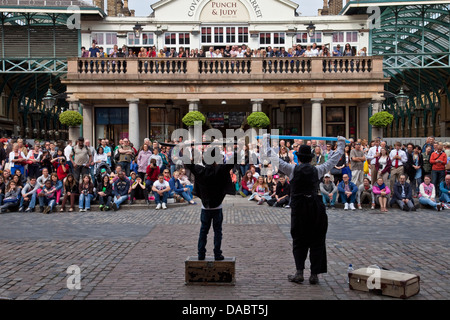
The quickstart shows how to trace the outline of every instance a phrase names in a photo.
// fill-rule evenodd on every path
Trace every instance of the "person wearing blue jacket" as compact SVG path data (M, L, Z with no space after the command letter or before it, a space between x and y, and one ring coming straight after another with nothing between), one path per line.
M114 196L112 207L114 211L115 211L119 210L119 206L125 201L128 199L128 195L130 188L130 181L126 176L124 171L120 171L118 175L118 179L114 182L113 188L113 192Z
M189 188L185 187L184 188L179 179L179 175L180 175L179 171L174 171L172 178L169 180L169 184L171 189L171 193L173 193L177 194L181 196L187 201L191 204L197 204L194 202Z
M346 173L342 177L343 181L341 181L338 185L338 191L340 195L341 201L344 205L344 210L348 210L350 207L351 211L356 209L354 205L356 200L356 196L358 191L358 187L353 182L349 181L349 177Z

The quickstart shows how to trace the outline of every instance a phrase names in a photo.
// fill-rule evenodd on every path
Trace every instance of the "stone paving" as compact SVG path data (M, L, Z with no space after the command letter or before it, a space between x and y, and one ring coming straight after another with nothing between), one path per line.
M421 276L421 292L411 300L450 299L449 256L449 211L438 212L424 209L409 213L392 208L388 214L379 214L369 209L346 211L341 209L329 210L329 228L327 240L328 262L328 273L320 276L320 284L312 287L307 281L300 285L288 282L287 275L294 272L291 238L289 232L290 210L258 205L240 197L227 197L224 206L224 233L223 248L225 256L236 256L236 285L228 287L220 286L185 286L184 281L184 261L189 256L195 256L199 226L200 206L175 206L164 211L138 207L111 212L59 213L48 215L37 213L9 213L0 215L0 298L25 300L106 299L130 299L243 300L251 299L292 300L324 299L329 300L392 300L392 298L349 290L346 280L347 267L350 262L357 268L375 264L388 269L417 274ZM81 290L69 290L67 267L78 265L81 271ZM207 249L212 252L212 229Z

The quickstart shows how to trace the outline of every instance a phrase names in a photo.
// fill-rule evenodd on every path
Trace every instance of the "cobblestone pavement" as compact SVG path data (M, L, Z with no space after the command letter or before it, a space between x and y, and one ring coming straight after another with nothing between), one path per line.
M357 268L375 264L388 269L417 274L421 276L421 292L410 299L419 300L450 299L449 260L449 211L438 212L424 209L409 213L393 209L387 214L378 214L369 209L346 211L341 209L329 210L329 229L327 239L328 273L320 276L320 284L312 287L307 281L300 285L288 282L287 275L294 272L291 239L289 232L290 210L259 206L240 197L227 197L224 206L224 238L222 247L225 255L236 257L236 285L227 287L220 286L185 286L184 281L184 262L188 256L195 256L199 225L200 206L183 206L161 211L143 208L113 212L59 213L48 215L37 213L9 213L0 215L0 298L21 299L183 299L193 300L210 299L268 299L279 300L308 299L335 299L388 300L392 298L349 290L346 280L347 267L350 262ZM81 271L81 290L69 290L67 267L78 265ZM207 249L212 252L212 229Z

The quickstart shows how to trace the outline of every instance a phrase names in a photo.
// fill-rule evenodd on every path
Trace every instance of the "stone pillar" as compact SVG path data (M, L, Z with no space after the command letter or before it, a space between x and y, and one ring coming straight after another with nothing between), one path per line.
M369 106L370 102L368 100L367 102L363 102L358 105L359 115L359 132L357 136L358 138L365 139L369 140L369 122L368 124L369 118Z
M139 99L136 99L132 98L134 99L129 99L125 100L129 103L129 141L134 144L133 145L137 146L141 143L140 139L139 120Z
M91 141L91 145L94 145L95 141L93 139L93 130L95 125L93 121L94 117L93 116L93 111L94 109L92 105L83 105L83 129L82 127L83 133L83 137Z
M323 133L322 126L322 103L325 99L311 99L312 106L311 113L311 136L317 137L321 137Z
M262 104L264 100L265 99L252 99L251 102L252 108L252 112L262 112Z
M191 99L187 100L187 101L189 105L189 112L195 111L199 111L199 107L200 101L199 99Z
M372 100L372 115L373 115L381 111L382 111L382 106L383 102L385 99L381 97L374 97ZM383 128L373 127L372 128L372 140L378 137L384 138L383 137Z

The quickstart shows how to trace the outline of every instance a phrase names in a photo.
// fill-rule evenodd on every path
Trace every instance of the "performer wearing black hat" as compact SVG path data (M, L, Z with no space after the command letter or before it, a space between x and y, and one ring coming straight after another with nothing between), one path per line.
M279 158L279 171L290 177L291 199L291 235L293 239L293 254L296 266L296 274L288 276L289 281L299 283L304 282L304 277L303 273L308 252L310 252L311 274L309 281L312 284L318 284L318 274L327 272L326 240L326 236L328 225L328 218L322 200L318 194L319 184L319 180L336 165L344 153L345 143L345 138L338 136L337 149L324 164L313 167L310 163L313 157L310 146L302 145L297 153L299 161L299 165L290 165Z

